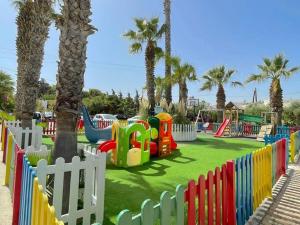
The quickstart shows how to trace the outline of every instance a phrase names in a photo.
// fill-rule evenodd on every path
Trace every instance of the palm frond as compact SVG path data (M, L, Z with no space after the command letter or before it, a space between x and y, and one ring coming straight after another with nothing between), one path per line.
M222 83L225 84L229 81L231 77L235 72L236 71L232 69L228 70L226 73L224 69L225 75L222 76L224 76L223 81Z
M266 66L269 67L271 66L272 62L269 58L263 58L263 61Z
M27 0L13 0L12 3L12 4L16 10L20 10L21 7L25 5L23 4L25 4Z
M163 24L157 32L156 37L158 39L159 39L163 36L166 31L167 27L166 24Z
M237 81L232 81L231 84L233 87L238 87L238 86L242 87L243 85L241 82Z
M154 52L155 50L155 61L156 63L161 59L164 57L164 50L163 52L162 48L158 47L155 47Z
M209 90L210 91L214 85L213 85L211 81L206 81L202 86L200 89L202 91Z
M268 78L267 74L252 74L252 76L251 74L245 82L246 84L254 81L257 82L262 82Z
M138 29L138 30L142 32L143 31L144 31L147 25L147 23L146 19L142 18L134 18L134 23L135 21L136 26Z
M133 54L140 52L142 49L142 44L138 42L133 43L130 47L130 53L134 53Z

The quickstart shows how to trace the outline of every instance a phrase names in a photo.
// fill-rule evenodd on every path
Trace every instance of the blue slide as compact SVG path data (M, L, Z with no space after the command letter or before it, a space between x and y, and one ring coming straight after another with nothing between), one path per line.
M84 124L85 130L85 134L87 139L92 143L96 143L100 140L110 140L112 136L112 127L110 126L106 128L101 129L95 128L95 127L92 122L88 111L86 107L83 105L81 108L83 115Z

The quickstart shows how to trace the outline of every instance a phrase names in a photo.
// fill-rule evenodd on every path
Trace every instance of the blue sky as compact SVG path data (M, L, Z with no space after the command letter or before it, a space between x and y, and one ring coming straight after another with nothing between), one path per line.
M235 76L236 80L244 81L249 74L258 72L257 65L261 63L263 57L271 57L278 53L283 53L290 61L290 66L300 65L300 0L294 0L228 0L224 1L218 0L172 0L172 53L181 57L184 62L188 62L195 66L200 76L209 69L215 66L223 64L238 71ZM85 75L85 88L97 88L103 91L113 90L134 93L136 89L141 93L141 88L145 83L145 77L144 54L132 55L128 52L129 42L122 37L122 33L133 27L133 18L159 16L163 22L162 0L92 0L92 24L100 30L96 33L89 37L87 67ZM1 2L0 27L0 69L6 71L16 78L16 55L15 50L16 28L15 22L16 12L10 1L4 0ZM56 83L59 33L52 25L49 39L46 44L44 63L41 76L51 83ZM242 88L235 89L228 86L226 90L227 100L236 101L251 101L253 90L257 86L259 100L263 100L268 98L269 81L261 84L252 84ZM284 99L300 99L300 73L290 79L283 81ZM201 81L189 84L189 95L214 103L216 90L209 92L199 92ZM155 75L164 75L164 63L158 63ZM178 100L178 90L175 86L173 92L174 100Z

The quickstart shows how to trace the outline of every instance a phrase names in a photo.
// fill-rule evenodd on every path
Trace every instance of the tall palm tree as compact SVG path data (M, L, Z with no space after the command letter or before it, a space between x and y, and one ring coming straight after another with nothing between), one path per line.
M202 92L204 90L210 90L214 87L218 88L216 96L217 109L223 110L225 107L226 97L224 87L224 85L230 81L232 77L235 72L236 71L231 69L227 70L224 66L220 66L214 68L210 70L205 74L203 76L204 81L205 81L201 88ZM234 86L242 86L242 83L238 81L231 81L231 85ZM220 110L220 112L218 112L218 122L222 122L222 118L223 114Z
M258 74L254 74L250 75L246 82L247 83L255 81L260 82L271 79L271 83L269 91L270 102L270 106L273 112L277 114L276 118L273 122L278 125L281 125L282 116L283 108L283 102L282 91L280 81L281 78L290 78L294 74L299 71L300 67L296 67L288 68L288 64L289 60L288 60L281 54L277 54L273 59L267 58L263 58L263 64L258 66L260 73Z
M71 162L73 156L77 155L77 139L76 126L77 120L80 114L79 110L82 103L82 91L84 83L84 74L86 66L87 37L95 32L95 28L90 25L91 7L90 0L64 0L61 11L62 11L61 15L56 15L56 25L60 32L59 55L58 69L57 76L55 112L57 116L57 126L53 158L63 157L66 162ZM70 174L65 174L63 196L63 204L62 209L63 213L68 213L69 196Z
M52 0L16 0L14 2L19 12L16 20L17 26L17 38L16 42L18 63L17 74L16 112L17 117L22 120L22 127L30 127L33 114L35 110L37 97L38 85L44 54L44 47L48 36L52 13Z
M186 107L188 95L187 81L196 81L197 79L196 72L195 68L191 65L187 63L181 63L181 59L178 57L167 57L168 63L172 65L171 83L172 85L178 84L179 86L179 102L183 102L184 105L186 109Z
M134 19L137 30L130 30L123 35L133 42L130 47L130 53L137 53L141 51L144 43L146 45L145 52L146 76L147 95L150 106L150 112L153 113L155 105L155 76L154 78L155 63L158 58L163 55L163 51L158 45L158 41L163 35L165 31L166 25L159 26L159 18L156 17L149 20L143 19Z
M73 0L75 1L64 0L62 7L62 14L56 18L56 25L60 32L59 56L56 91L57 92L56 99L55 110L57 117L57 128L54 152L54 158L63 157L66 162L70 162L73 156L77 154L77 143L76 124L82 102L82 91L84 83L84 74L86 66L86 60L87 40L88 36L94 33L95 29L90 23L91 7L90 0Z
M164 5L165 23L166 27L165 36L165 54L169 56L171 56L171 12L171 0L164 0ZM165 91L165 95L168 106L172 101L172 86L171 84L167 84ZM169 64L167 58L165 58L165 78L170 79L171 71L171 64Z

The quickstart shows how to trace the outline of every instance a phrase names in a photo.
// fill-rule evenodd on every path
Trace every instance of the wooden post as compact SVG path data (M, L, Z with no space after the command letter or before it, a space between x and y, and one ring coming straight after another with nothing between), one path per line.
M227 196L228 201L227 220L227 225L236 225L236 211L235 186L235 163L232 159L232 161L227 161L226 165L227 177Z
M21 194L22 178L23 161L23 157L25 153L24 151L19 151L15 154L17 155L15 162L15 178L14 185L13 204L13 212L12 225L18 225L19 223L19 219L20 201Z

